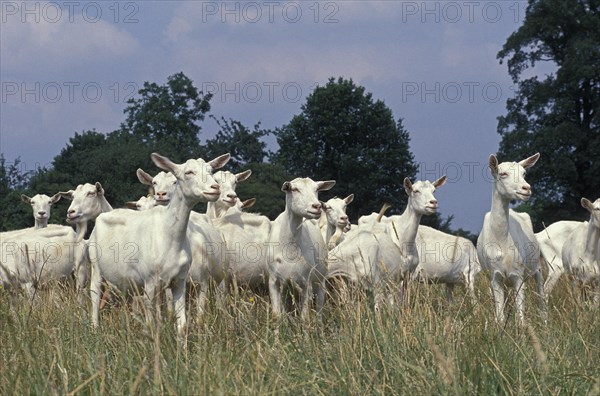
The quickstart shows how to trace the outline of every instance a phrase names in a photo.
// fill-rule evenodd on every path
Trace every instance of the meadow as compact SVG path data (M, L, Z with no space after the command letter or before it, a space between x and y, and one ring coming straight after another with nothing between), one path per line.
M176 341L174 319L166 315L156 328L147 326L137 304L110 306L101 312L101 327L95 330L89 323L89 301L78 305L74 291L56 286L36 293L33 302L22 296L15 299L0 288L0 391L1 395L44 394L91 395L127 394L156 395L246 395L250 394L285 395L356 395L503 394L600 395L600 308L577 301L563 278L550 296L548 325L544 325L538 313L533 284L528 285L527 306L529 325L523 329L515 319L513 306L509 304L509 319L503 327L495 323L489 283L481 273L477 281L478 302L474 307L459 287L453 305L446 302L444 286L415 285L411 290L411 303L401 307L384 307L379 311L373 311L372 297L361 294L353 295L345 305L326 301L322 323L317 322L315 313L304 323L291 315L278 325L271 320L268 299L248 293L226 303L212 300L205 316L189 321L187 349Z

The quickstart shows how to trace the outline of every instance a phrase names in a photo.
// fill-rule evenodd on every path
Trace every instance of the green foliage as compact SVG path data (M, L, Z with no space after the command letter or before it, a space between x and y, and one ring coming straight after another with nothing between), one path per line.
M30 206L21 203L21 191L24 192L32 172L22 169L22 164L20 158L16 158L14 162L9 164L6 161L4 154L0 154L0 208L2 208L0 219L0 231L4 231L28 227L33 225L33 220Z
M199 134L201 129L199 122L203 121L206 113L210 110L210 94L205 95L194 86L192 80L180 72L168 77L167 83L163 85L145 82L143 88L138 91L139 97L134 97L127 101L129 105L124 111L127 115L127 119L121 126L121 131L127 132L153 148L153 150L167 156L175 161L182 161L199 156L200 152Z
M150 159L151 152L158 152L169 157L176 162L198 157L201 150L198 135L201 129L198 122L204 120L204 115L210 108L209 103L210 95L203 95L193 86L192 81L181 72L168 77L167 84L145 83L138 96L129 100L129 105L125 111L127 118L119 130L104 134L93 130L76 133L59 155L54 158L52 169L39 171L31 180L29 187L32 191L49 191L53 193L73 189L79 184L101 182L106 192L107 200L115 207L120 207L130 200L134 200L147 193L147 188L139 182L135 172L139 167L152 174L157 173L157 169ZM63 219L69 202L61 202L57 211L53 211L52 220L60 214L59 222Z
M293 177L310 177L316 180L336 180L337 184L330 192L322 194L324 199L335 195L343 197L351 193L355 194L354 202L347 208L350 219L356 219L360 215L377 211L384 202L390 203L396 211L403 209L406 202L406 195L402 186L403 177L414 177L416 169L409 147L409 135L402 125L402 120L395 121L390 109L380 100L374 101L370 93L365 93L365 88L354 84L352 80L339 79L335 81L332 77L325 86L315 88L301 108L301 113L293 117L291 122L275 133L280 148L275 158Z
M498 131L502 137L499 153L501 160L519 160L539 151L541 155L540 162L528 172L528 178L534 187L534 195L530 202L523 206L532 216L535 228L539 230L543 221L546 225L562 219L584 220L589 215L578 204L582 196L595 200L600 190L600 180L597 176L600 170L600 62L600 2L596 0L530 0L523 25L508 38L498 56L501 62L507 59L508 70L518 89L516 96L507 100L507 114L499 118ZM549 63L556 67L556 72L541 78L537 76L526 77L524 73L540 62Z
M236 173L246 169L248 165L253 163L257 164L263 162L267 155L266 143L260 139L272 133L273 132L260 128L260 122L254 125L253 131L245 126L239 121L231 119L227 120L223 117L219 120L215 117L211 115L210 117L215 120L220 129L214 138L207 140L205 145L203 154L206 159L214 158L222 154L227 153L231 153L231 158L227 165L228 169L234 173Z
M243 168L252 170L252 176L247 180L238 184L236 192L241 200L245 200L251 198L257 198L256 204L248 211L262 214L273 220L285 209L285 195L281 190L284 181L290 180L290 176L281 165L277 164L263 163L253 163Z

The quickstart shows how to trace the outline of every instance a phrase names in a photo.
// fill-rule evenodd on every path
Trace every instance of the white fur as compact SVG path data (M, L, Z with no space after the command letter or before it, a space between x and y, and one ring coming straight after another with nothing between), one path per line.
M392 284L403 286L408 274L416 269L419 259L419 254L416 248L415 240L421 216L436 213L438 204L434 196L436 188L442 186L446 180L444 176L433 183L426 181L418 181L413 184L408 178L404 178L404 188L409 198L407 206L403 214L399 216L393 216L377 221L378 214L360 217L359 224L338 247L330 251L328 259L329 265L328 278L343 277L365 288L375 288L376 307L378 307L385 295L384 290Z
M314 293L316 297L316 308L319 318L324 301L324 282L327 270L326 264L327 250L318 226L309 220L318 219L321 215L321 204L318 199L318 192L330 189L335 185L335 181L314 181L309 178L297 178L289 182L284 182L282 189L286 195L286 201L285 210L273 222L271 227L269 247L270 251L267 262L269 278L269 290L274 318L279 318L284 312L282 293L289 286L299 293L299 308L302 319L307 317L309 310L309 305Z
M562 248L564 244L568 239L570 235L582 222L572 221L558 221L545 228L545 229L535 234L537 240L540 248L541 254L548 268L548 275L544 285L544 292L547 300L556 283L565 271L562 259Z
M319 226L324 240L329 250L333 249L336 246L343 241L348 228L350 225L346 211L347 206L354 200L354 194L351 194L343 199L335 197L328 200L323 206L324 211L321 216L319 222Z
M578 282L582 285L589 285L593 288L594 301L597 305L600 301L600 198L593 203L585 198L582 198L581 205L590 212L590 220L579 225L575 228L568 238L568 243L565 243L562 249L562 257L565 268L571 276L574 288Z
M82 291L87 277L87 272L80 268L83 251L83 243L77 240L77 235L70 226L52 225L44 228L32 229L26 233L20 234L10 238L2 238L0 253L0 282L8 289L16 289L20 287L31 297L33 297L35 289L51 280L60 280L71 276L75 270L78 291Z
M416 245L419 255L419 263L413 274L413 280L435 283L441 283L446 285L447 299L452 302L453 289L455 285L465 285L473 303L476 302L474 287L475 277L481 270L474 244L468 239L448 234L426 226L420 225L417 232Z
M238 183L247 180L251 174L251 170L247 170L238 174L234 174L228 171L222 171L216 172L214 176L215 180L219 185L221 190L221 195L217 201L207 203L207 208L206 215L211 220L224 216L228 209L233 207L238 201L237 195L235 191Z
M122 292L138 292L143 290L147 308L152 310L155 294L163 287L170 287L173 294L178 335L182 336L186 327L185 297L186 283L191 262L191 252L190 245L186 236L191 208L199 201L217 200L220 192L217 184L212 176L213 170L222 167L229 159L228 153L207 163L201 159L188 161L181 165L173 163L167 158L153 153L151 158L158 167L175 175L178 181L169 204L165 206L157 206L149 210L141 212L122 209L102 214L97 218L95 227L90 237L90 258L92 262L92 271L90 292L92 301L92 323L97 326L99 322L99 310L100 290L102 278Z
M515 304L521 324L525 325L525 280L530 277L535 278L540 296L540 304L543 317L546 318L546 311L540 260L539 246L534 234L530 218L526 213L518 213L508 208L511 200L520 200L527 201L531 195L531 187L525 180L525 171L535 164L539 157L539 153L519 162L504 162L499 164L494 154L489 157L489 164L493 182L491 211L485 215L483 226L477 242L477 250L480 263L490 273L492 291L496 309L496 321L503 324L505 320L504 310L505 304L505 285L511 285L515 291Z

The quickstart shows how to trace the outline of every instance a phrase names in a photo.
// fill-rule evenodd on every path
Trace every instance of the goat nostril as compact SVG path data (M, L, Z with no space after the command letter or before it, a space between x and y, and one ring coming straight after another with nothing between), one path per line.
M312 205L313 207L314 208L319 210L319 208L320 210L322 206L319 202L318 204L314 204Z
M433 205L437 205L437 200L432 200L429 202Z

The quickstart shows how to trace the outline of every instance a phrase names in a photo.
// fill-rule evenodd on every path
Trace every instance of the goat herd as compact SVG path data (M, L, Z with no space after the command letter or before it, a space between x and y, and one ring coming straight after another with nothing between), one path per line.
M435 213L438 205L433 193L447 181L445 176L433 182L404 179L403 186L408 196L408 203L403 215L387 217L381 212L362 217L351 227L345 211L354 195L320 202L317 192L332 189L336 181L314 181L309 178L299 178L283 183L285 209L273 222L264 216L243 211L254 201L240 201L235 192L236 185L251 176L250 170L236 174L226 171L212 172L226 165L230 157L228 153L209 161L191 159L179 165L154 152L150 158L163 171L153 177L139 168L136 174L142 183L152 186L151 194L127 205L130 209L113 209L106 199L100 183L79 185L76 189L47 196L21 197L33 207L35 227L1 233L0 281L3 289L15 291L21 286L31 297L36 288L50 280L75 275L77 287L81 293L89 282L92 323L98 325L104 285L120 292L142 294L147 308L152 308L157 294L165 289L175 314L178 334L183 335L186 324L186 286L195 285L198 315L204 312L210 281L220 286L218 290L236 295L239 287L253 289L268 287L273 316L278 319L290 306L282 296L290 287L297 299L296 310L305 319L314 300L319 318L325 300L326 286L355 287L374 291L375 307L400 299L409 280L445 283L449 300L455 284L463 284L475 300L474 281L482 266L489 272L497 322L503 322L506 285L515 289L515 303L520 321L524 323L525 279L535 278L544 317L547 297L562 273L568 272L573 282L592 286L596 304L600 298L600 198L593 202L583 197L580 204L591 213L590 222L560 221L535 234L529 216L509 209L512 200L528 201L532 193L524 173L538 161L539 153L521 161L499 163L493 154L488 158L493 181L491 211L486 214L476 247L468 240L419 225L421 216ZM76 226L47 225L51 205L62 197L72 200L66 220ZM191 210L200 201L208 203L205 215ZM541 268L541 257L547 263L549 274L544 285ZM84 239L89 220L95 220L95 226L88 240Z

